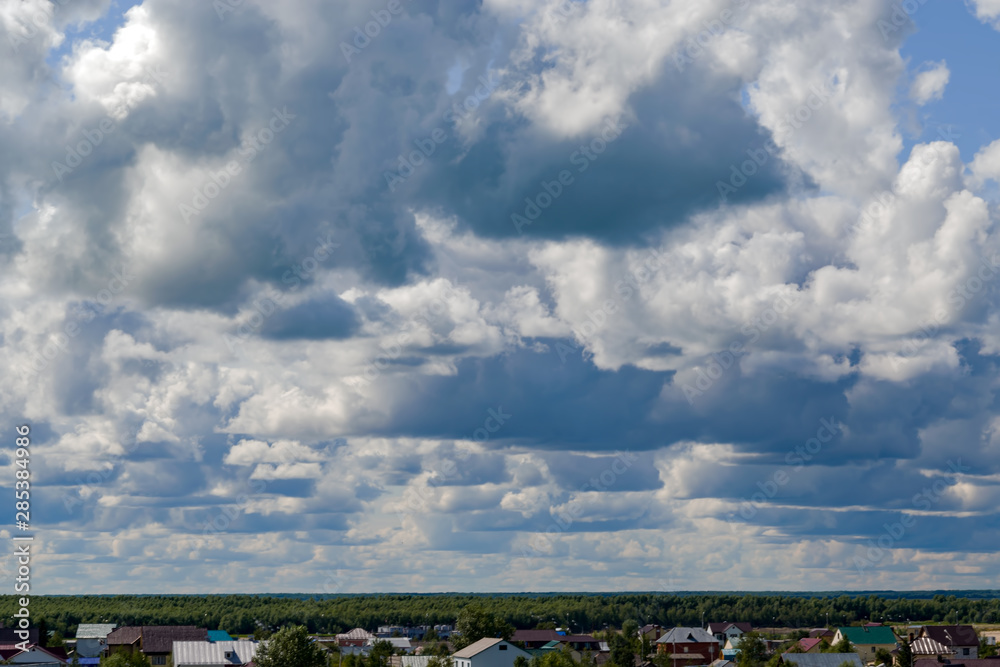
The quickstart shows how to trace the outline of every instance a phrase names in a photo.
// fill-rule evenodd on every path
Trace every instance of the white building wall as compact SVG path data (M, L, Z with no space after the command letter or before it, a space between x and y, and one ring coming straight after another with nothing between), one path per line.
M506 642L501 642L473 656L469 661L461 660L456 662L465 662L468 664L462 665L456 665L456 667L512 667L516 657L520 655L530 659L531 655Z

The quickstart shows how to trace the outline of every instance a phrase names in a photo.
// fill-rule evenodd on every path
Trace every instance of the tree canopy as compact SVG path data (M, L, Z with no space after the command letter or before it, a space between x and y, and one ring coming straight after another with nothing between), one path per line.
M451 637L451 641L456 649L461 649L485 637L500 637L506 640L510 638L515 628L500 616L489 611L481 605L471 604L462 609L458 616L455 628L461 635Z
M291 626L282 629L273 634L269 639L258 648L254 662L257 667L326 667L326 657L322 649L310 640L306 626Z
M730 593L529 594L331 595L203 595L32 596L33 613L46 620L47 630L57 630L65 637L74 637L79 623L115 623L119 625L189 625L226 630L231 634L248 634L293 624L306 626L311 633L338 633L357 627L372 629L384 624L415 625L453 624L464 608L474 606L517 628L534 628L543 623L571 627L574 632L595 632L606 626L619 628L630 619L667 626L701 626L701 620L744 620L758 626L771 626L778 617L785 626L808 628L830 625L851 625L867 620L899 623L912 622L1000 623L1000 599L992 592L970 592L965 596L920 593L921 597L870 595ZM18 610L16 596L0 596L0 619L8 618Z

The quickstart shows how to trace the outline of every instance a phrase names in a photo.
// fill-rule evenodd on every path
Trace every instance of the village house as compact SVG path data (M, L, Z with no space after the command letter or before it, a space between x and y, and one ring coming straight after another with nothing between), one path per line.
M139 652L147 656L154 667L166 665L171 657L174 642L189 641L208 643L208 630L194 626L122 626L109 633L106 640L106 656L118 652L132 653Z
M880 648L890 652L897 648L897 639L891 628L887 626L865 626L861 627L839 627L831 643L835 645L847 637L855 651L864 663L874 663L876 652Z
M926 625L921 627L916 639L929 638L950 649L956 657L978 659L979 643L979 637L975 629L970 625Z
M798 644L803 653L820 653L824 642L823 638L819 637L811 637L809 638L803 638L798 641Z
M79 624L76 633L75 651L78 656L90 658L99 657L104 654L107 636L115 629L116 624Z
M517 657L523 657L527 660L531 659L531 655L512 644L500 638L483 638L458 651L451 656L454 667L513 667L514 661Z
M375 635L361 628L355 628L346 633L337 634L336 638L338 645L342 647L349 646L362 647L366 645L368 641L375 638Z
M671 667L694 667L702 665L708 665L721 657L720 641L707 631L701 628L683 627L675 627L667 632L656 641L657 653L661 655L667 654L671 661Z
M910 646L913 659L925 658L930 657L935 659L953 657L954 651L937 641L929 637L921 637L912 641Z
M739 637L752 630L751 624L746 622L724 622L720 623L708 623L708 632L711 634L723 645L730 639Z

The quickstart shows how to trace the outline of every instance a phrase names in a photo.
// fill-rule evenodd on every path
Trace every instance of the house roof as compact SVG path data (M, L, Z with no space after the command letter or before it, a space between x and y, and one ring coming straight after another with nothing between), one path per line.
M804 651L808 651L824 641L819 637L811 637L809 638L803 638L799 640L798 644Z
M940 662L935 658L920 658L913 661L913 667L1000 667L1000 657L991 657L989 658L970 659L960 658L946 659Z
M857 653L852 652L848 653L783 653L781 658L784 663L795 665L797 667L839 667L843 662L848 662L858 667L864 667Z
M69 662L69 656L64 647L40 647L39 645L38 649L47 653L61 660Z
M20 655L30 655L34 652L45 654L51 656L62 663L68 662L68 657L64 649L58 648L46 648L31 644L27 650L21 649L4 643L0 645L0 659L7 660ZM28 659L34 661L23 664L35 664L40 661L33 658ZM43 658L47 665L51 662Z
M809 631L810 638L821 637L833 637L835 632L826 628L816 628Z
M258 646L258 642L246 640L238 641L221 641L217 642L197 641L175 641L172 646L174 664L195 665L245 665L254 659ZM232 653L230 659L225 658L227 651Z
M387 638L372 638L367 641L371 642L374 646L374 642L382 642L380 641L388 642L392 645L394 649L408 649L412 647L409 638L403 637L389 637Z
M530 629L526 630L516 630L509 641L526 642L541 642L558 641L572 643L598 643L597 639L590 635L568 635L549 629Z
M107 635L106 641L107 645L130 645L136 643L141 638L142 632L142 628L137 626L123 626L117 628Z
M417 656L399 656L399 661L402 667L427 667L428 662L435 656L427 655L421 655Z
M891 628L886 626L880 626L876 627L843 627L837 628L841 635L847 637L852 644L874 644L895 645L897 641L896 637Z
M76 634L76 639L104 639L116 628L116 624L80 624L77 629Z
M452 655L453 658L471 658L485 650L503 641L501 638L482 638Z
M928 637L946 646L978 646L979 642L979 638L974 628L969 625L926 625L922 627L921 636Z
M194 626L143 626L142 631L142 653L170 653L173 649L174 642L191 641L208 642L207 629Z
M935 655L951 654L955 652L947 646L932 638L928 637L922 637L914 640L911 644L911 650L914 655Z
M525 630L516 630L511 637L511 641L530 642L534 642L558 640L562 640L565 636L558 633L554 630L546 629L529 629Z
M208 639L210 642L229 641L234 641L233 637L231 637L227 631L223 630L207 630Z
M657 644L690 643L719 643L717 639L704 629L688 627L674 627L656 641Z
M359 639L364 640L373 637L373 634L361 628L355 628L345 633L336 635L336 639Z
M708 623L708 632L713 634L725 632L729 628L734 626L744 632L750 632L752 629L752 625L747 622L724 622L720 623Z

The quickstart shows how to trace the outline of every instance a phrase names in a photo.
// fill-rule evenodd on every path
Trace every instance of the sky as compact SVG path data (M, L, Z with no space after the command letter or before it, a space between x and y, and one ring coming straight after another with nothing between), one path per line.
M480 0L286 0L0 1L0 283L0 409L11 446L0 452L3 488L15 486L14 426L30 426L33 589L36 593L574 591L975 589L993 587L1000 570L1000 382L1000 232L997 228L1000 173L1000 3L996 0Z

